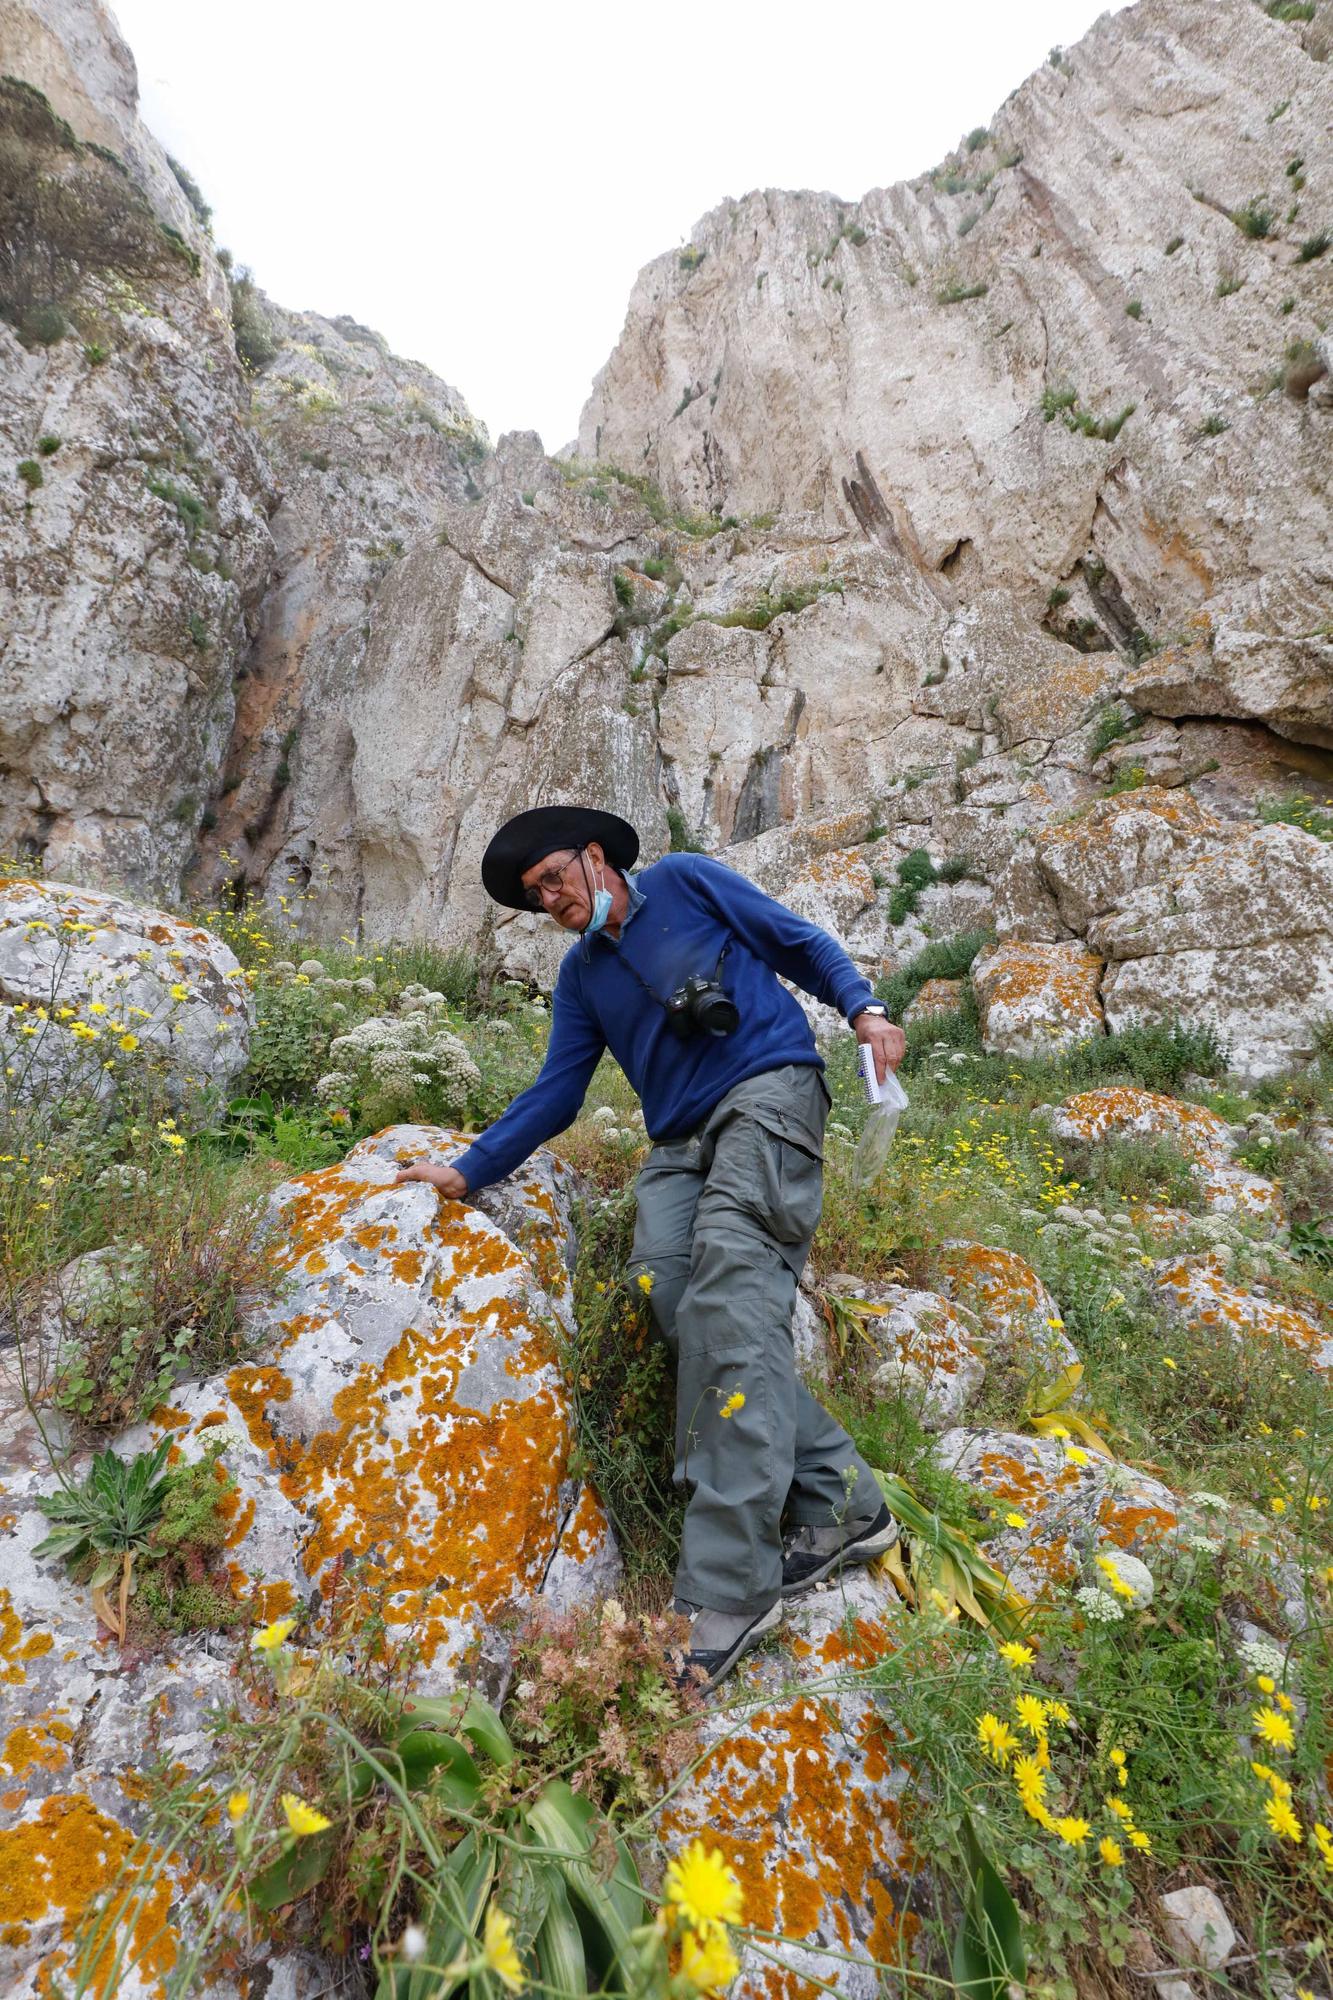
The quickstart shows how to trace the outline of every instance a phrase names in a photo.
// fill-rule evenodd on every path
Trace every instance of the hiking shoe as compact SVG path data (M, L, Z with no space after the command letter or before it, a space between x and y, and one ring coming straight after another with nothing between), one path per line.
M898 1540L898 1526L885 1504L873 1519L826 1527L801 1526L784 1537L783 1550L782 1597L796 1596L844 1566L871 1562L891 1549Z
M780 1599L764 1611L756 1614L736 1614L692 1605L678 1598L673 1605L675 1612L690 1621L689 1637L676 1677L682 1685L693 1685L706 1690L714 1687L732 1670L741 1657L781 1623L783 1613Z

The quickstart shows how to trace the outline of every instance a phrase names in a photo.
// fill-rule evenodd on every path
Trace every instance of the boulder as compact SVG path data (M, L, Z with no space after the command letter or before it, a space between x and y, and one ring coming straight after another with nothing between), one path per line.
M981 1389L985 1374L981 1333L974 1313L935 1293L870 1280L855 1287L856 1318L869 1349L869 1384L878 1396L903 1401L926 1430L940 1430L958 1421Z
M1063 923L1079 934L1085 933L1093 919L1117 907L1125 896L1174 872L1180 864L1218 847L1230 832L1186 790L1147 785L1094 802L1075 819L1042 827L1033 838L1038 866L1053 894Z
M889 1649L897 1601L890 1589L858 1570L840 1585L796 1599L786 1609L787 1646L782 1653L751 1656L732 1679L728 1706L708 1713L703 1758L660 1816L659 1835L671 1853L697 1837L720 1849L741 1883L744 1920L762 1930L786 1933L781 1941L747 1946L731 2000L769 2000L810 1990L809 1981L824 1981L846 2000L876 2000L882 1989L873 1961L894 1961L915 1920L906 1908L913 1865L898 1820L908 1774L894 1756L892 1731L853 1671L871 1665Z
M1088 943L1109 960L1102 988L1108 1026L1115 1030L1137 1021L1170 1021L1216 1029L1233 1069L1252 1079L1280 1073L1309 1058L1314 1048L1314 1023L1333 1010L1333 845L1293 825L1273 824L1256 827L1125 898L1119 909L1091 924Z
M1053 1113L1052 1124L1057 1137L1090 1145L1115 1135L1168 1138L1192 1161L1203 1200L1217 1214L1260 1218L1277 1227L1284 1221L1280 1195L1272 1182L1232 1161L1232 1134L1223 1121L1206 1107L1133 1086L1111 1086L1077 1094L1064 1102ZM1188 1228L1189 1218L1175 1212L1169 1221ZM1156 1211L1158 1224L1166 1212Z
M901 1025L909 1027L919 1021L935 1016L958 1013L961 1009L964 983L961 979L936 978L925 981L908 1007L904 1010Z
M1222 1904L1213 1891L1202 1885L1191 1885L1168 1892L1158 1898L1166 1943L1174 1959L1180 1963L1215 1971L1223 1968L1237 1944L1237 1934Z
M1099 990L1101 960L1077 943L1024 943L1011 938L982 953L972 964L971 977L978 1004L983 1045L989 1051L1034 1059L1106 1031Z
M1031 1382L1034 1387L1048 1383L1080 1359L1067 1333L1056 1301L1032 1268L1014 1252L982 1244L955 1240L944 1244L938 1261L941 1290L977 1321L984 1350L992 1366Z
M1038 1596L1056 1586L1075 1586L1089 1557L1106 1546L1149 1558L1153 1547L1177 1528L1177 1504L1169 1489L1147 1475L1067 1441L1018 1433L956 1429L946 1432L935 1446L935 1458L944 1470L991 1495L999 1507L1023 1519L1021 1527L1006 1522L985 1544L986 1557L1026 1596Z
M457 1155L467 1140L441 1131L399 1126L359 1144L341 1164L284 1185L272 1198L273 1251L289 1290L255 1327L264 1349L253 1362L179 1391L170 1407L116 1441L124 1457L169 1432L178 1463L218 1441L237 1486L227 1559L232 1590L260 1620L275 1619L305 1602L315 1629L336 1585L345 1610L375 1606L394 1640L414 1632L420 1692L443 1692L464 1677L499 1695L508 1676L508 1645L495 1620L540 1598L565 1611L620 1581L615 1542L597 1498L568 1477L570 1413L552 1342L571 1317L569 1171L539 1152L521 1175L469 1204L445 1202L425 1183L391 1186L398 1167L416 1157ZM0 1478L0 1665L12 1729L5 1755L24 1755L23 1788L0 1793L0 1870L9 1862L18 1883L0 1953L3 1990L26 1996L50 1991L81 1915L128 1851L140 1824L133 1778L148 1753L145 1718L156 1718L152 1752L184 1770L205 1769L216 1753L204 1714L232 1686L232 1639L186 1637L158 1655L120 1655L101 1644L88 1592L32 1553L50 1526L34 1502L54 1484L30 1417L22 1413L7 1424ZM182 1943L169 1921L175 1886L167 1868L139 1923L145 1965L117 1992L155 1996ZM242 1971L297 2000L327 1989L314 1962L257 1945ZM224 1982L209 1990L230 2000L242 1989Z
M1244 1290L1226 1280L1225 1265L1213 1253L1183 1257L1159 1267L1155 1275L1156 1294L1170 1312L1193 1330L1220 1333L1242 1347L1252 1342L1278 1342L1320 1372L1333 1372L1333 1325L1274 1299Z
M1333 640L1328 631L1328 576L1284 561L1231 592L1190 620L1183 639L1150 655L1123 678L1124 693L1139 709L1161 716L1253 717L1298 742L1333 748Z
M159 1060L177 1099L207 1085L225 1093L244 1069L248 1054L251 1008L247 978L231 949L206 929L182 918L110 895L53 882L10 876L0 880L0 1052L6 1061L23 1063L30 1093L76 1082L106 1088L115 1071L147 1056Z

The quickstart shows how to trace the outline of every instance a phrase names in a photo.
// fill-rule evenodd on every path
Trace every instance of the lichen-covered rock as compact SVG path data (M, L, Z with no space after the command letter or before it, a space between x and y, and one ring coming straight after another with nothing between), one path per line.
M983 953L972 963L971 976L978 1003L983 1044L988 1051L1035 1058L1106 1031L1099 990L1101 960L1078 944L1022 942L1012 938Z
M958 1421L980 1390L985 1376L982 1336L974 1313L937 1294L896 1284L873 1281L856 1285L852 1308L872 1353L868 1365L868 1382L878 1396L903 1401L926 1430L939 1430Z
M1169 1489L1139 1471L1064 1440L1013 1433L953 1429L942 1435L935 1448L936 1461L946 1470L992 1496L1004 1517L999 1532L985 1543L988 1558L1024 1595L1033 1596L1075 1582L1088 1557L1107 1544L1141 1557L1175 1529L1179 1512ZM1023 1526L1008 1523L1009 1513L1022 1519Z
M1155 1276L1157 1295L1172 1313L1193 1330L1215 1332L1244 1347L1249 1342L1279 1342L1319 1371L1333 1371L1333 1326L1282 1302L1250 1292L1227 1281L1225 1266L1211 1254L1183 1257L1160 1267Z
M1120 903L1122 898L1221 844L1230 832L1187 791L1150 785L1095 802L1073 820L1040 828L1034 842L1038 865L1053 893L1062 921L1082 935L1092 920Z
M960 979L933 978L925 981L910 1004L903 1012L902 1025L908 1027L931 1016L956 1013L961 1010L964 982Z
M92 1050L97 1071L108 1052L119 1062L138 1048L160 1058L176 1094L211 1084L225 1092L246 1066L251 1003L246 978L232 951L210 932L186 920L109 895L52 882L13 877L0 880L0 1048L6 1060L31 1063L49 1083L88 1070Z
M1202 1197L1216 1213L1261 1218L1278 1227L1284 1218L1280 1195L1272 1182L1234 1163L1232 1136L1223 1120L1203 1106L1133 1086L1116 1085L1077 1094L1058 1106L1052 1116L1053 1131L1063 1139L1090 1144L1114 1135L1169 1138L1193 1163Z
M1136 1021L1180 1020L1188 1025L1213 1027L1226 1049L1232 1069L1252 1078L1280 1073L1311 1056L1314 1023L1333 1009L1333 846L1296 826L1275 824L1256 827L1127 897L1116 912L1092 923L1088 942L1110 961L1102 984L1107 1023L1114 1030Z
M1123 679L1124 693L1139 709L1159 716L1249 716L1298 741L1333 747L1333 643L1326 628L1326 579L1295 565L1261 575L1212 615L1203 612L1187 622L1185 636L1138 663Z
M940 1290L975 1318L989 1363L1036 1386L1047 1384L1080 1359L1068 1337L1057 1303L1033 1269L1014 1252L973 1242L953 1241L944 1244L939 1257Z
M658 1831L671 1852L697 1836L720 1849L740 1880L745 1922L785 1935L775 1944L745 1950L732 2000L806 2000L812 1979L826 1982L848 2000L875 2000L882 1987L872 1961L894 1960L916 1921L906 1906L912 1870L910 1851L899 1829L899 1805L908 1775L894 1755L892 1732L868 1692L849 1681L849 1670L871 1666L892 1644L886 1621L895 1615L896 1599L862 1571L837 1587L793 1600L786 1614L786 1649L746 1661L733 1679L731 1704L708 1715L702 1761L662 1814Z

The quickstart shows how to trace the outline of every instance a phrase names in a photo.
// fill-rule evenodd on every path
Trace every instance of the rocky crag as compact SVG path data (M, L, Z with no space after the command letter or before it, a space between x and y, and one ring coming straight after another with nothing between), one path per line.
M67 208L99 217L104 242L69 247L56 298L37 298L31 268L10 274L3 429L18 470L8 490L0 842L61 873L161 890L299 895L323 928L492 941L513 971L548 977L551 956L525 917L495 925L476 885L476 858L497 818L534 800L597 794L638 821L649 852L691 842L796 893L877 973L921 942L894 895L896 865L919 845L968 879L924 908L935 931L960 917L1032 944L1075 941L1119 969L1105 982L1113 1020L1134 1004L1177 1011L1206 990L1200 963L1175 963L1160 993L1087 925L1185 855L1159 840L1086 911L1060 894L1036 840L1140 777L1202 803L1246 904L1263 895L1263 854L1233 842L1264 795L1333 793L1329 363L1328 0L1290 20L1241 0L1140 0L1044 66L934 172L850 204L825 195L758 193L722 205L644 272L581 423L579 461L551 462L531 436L487 442L456 394L359 327L281 311L219 263L205 220L136 116L131 59L100 7L46 0L6 10L0 64L22 80L6 143L11 181L41 162L69 198L32 227L70 234ZM1223 944L1307 960L1324 920L1293 930L1278 913ZM1296 1009L1309 1012L1329 979L1326 938ZM105 223L131 205L134 272ZM42 310L70 330L40 339Z

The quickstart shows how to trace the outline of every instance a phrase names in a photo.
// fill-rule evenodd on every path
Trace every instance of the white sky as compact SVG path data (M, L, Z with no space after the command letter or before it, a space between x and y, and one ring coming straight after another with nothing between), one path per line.
M574 6L399 0L111 0L139 66L143 117L168 150L190 168L214 209L214 232L282 306L355 316L459 389L490 430L537 429L551 452L572 439L592 378L616 341L637 269L663 250L687 241L693 222L722 199L764 186L823 188L848 198L932 167L969 128L985 122L1055 43L1073 44L1107 6L1090 0L843 0L840 6L725 0L679 0L669 7L576 0Z

